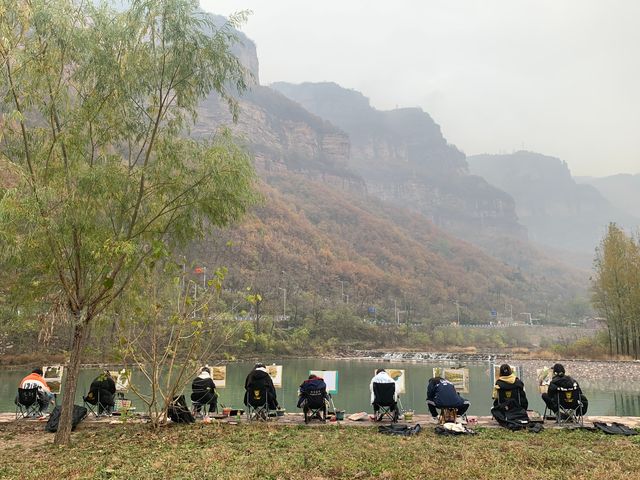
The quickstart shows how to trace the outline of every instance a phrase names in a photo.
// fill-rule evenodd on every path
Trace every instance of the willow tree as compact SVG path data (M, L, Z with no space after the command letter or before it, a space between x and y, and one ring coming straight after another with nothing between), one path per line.
M209 225L222 226L240 217L255 200L253 171L249 157L224 134L205 141L190 140L187 134L200 100L213 91L226 100L235 114L233 95L246 89L246 72L230 50L236 40L235 28L245 15L237 15L218 28L193 0L130 0L123 11L81 0L0 0L0 97L1 153L19 180L14 187L6 189L0 203L0 236L4 266L22 277L25 285L65 306L72 325L73 335L63 394L62 415L55 443L69 443L72 411L82 350L90 337L90 327L131 284L140 268L170 254L174 248L203 234Z

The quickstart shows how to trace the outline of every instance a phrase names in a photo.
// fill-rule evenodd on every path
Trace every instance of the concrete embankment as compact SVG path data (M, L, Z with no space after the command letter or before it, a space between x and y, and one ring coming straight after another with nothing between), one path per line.
M585 416L584 421L584 426L592 426L593 422L603 422L608 423L617 422L622 423L632 428L640 428L640 417L608 416ZM89 415L77 428L114 427L125 424L123 420L116 416L110 417L96 417ZM368 418L356 422L345 418L344 422L328 421L324 423L317 421L312 421L308 426L315 427L329 425L338 425L342 427L372 427L389 422L375 422ZM15 413L0 413L0 431L3 425L12 422L20 423L27 427L32 425L34 429L43 427L47 419L15 419ZM294 413L272 418L267 423L271 425L291 426L304 425L304 420L302 414ZM469 416L469 427L473 428L477 426L491 428L500 428L491 416ZM400 423L411 425L418 423L425 427L434 426L429 415L419 414L414 416L411 421L400 420ZM239 420L237 417L211 418L210 423L216 423L236 425L248 422L246 416L241 416ZM126 418L126 422L145 423L149 421L141 415ZM559 428L552 419L544 422L545 428ZM203 422L199 418L197 422Z

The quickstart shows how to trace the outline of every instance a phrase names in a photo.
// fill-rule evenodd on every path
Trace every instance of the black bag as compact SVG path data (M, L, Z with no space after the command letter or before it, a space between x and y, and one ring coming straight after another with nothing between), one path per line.
M410 436L417 435L422 429L419 423L412 427L405 424L392 424L390 425L382 425L378 427L378 432L384 434L390 435L405 436Z
M491 412L495 420L503 427L513 430L519 430L528 428L530 422L526 410L513 400L509 400L496 406L491 409Z
M186 403L185 396L181 394L180 396L176 396L170 404L167 413L169 417L173 422L178 423L194 423L195 419L189 409Z
M56 406L52 412L45 426L45 430L49 432L54 433L57 431L60 419L61 410L61 406ZM87 408L78 405L74 405L72 417L72 431L74 431L80 422L87 417L88 413Z
M636 435L639 433L635 430L630 428L623 424L616 422L609 424L602 422L594 422L594 426L596 427L605 433L613 435L622 435L629 436Z

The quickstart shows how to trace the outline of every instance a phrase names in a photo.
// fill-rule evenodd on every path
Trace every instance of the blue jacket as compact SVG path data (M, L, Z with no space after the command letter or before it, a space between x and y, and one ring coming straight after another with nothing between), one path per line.
M326 395L326 384L322 378L318 378L314 379L310 379L306 380L300 385L299 389L301 396L309 392L318 390L320 391L324 390L325 397Z
M457 393L454 385L447 380L443 379L437 382L432 379L428 382L427 391L427 400L434 402L437 407L461 407L464 403L464 399Z

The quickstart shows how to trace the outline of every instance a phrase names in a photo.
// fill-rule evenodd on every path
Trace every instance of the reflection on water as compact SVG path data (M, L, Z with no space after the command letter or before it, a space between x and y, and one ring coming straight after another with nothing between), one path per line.
M283 387L277 390L279 402L290 412L296 411L297 386L307 377L309 370L339 370L339 391L334 397L336 407L351 412L372 410L369 401L369 381L379 366L404 369L406 373L406 393L400 397L404 409L413 409L419 413L426 413L426 385L434 366L452 366L443 363L423 364L379 362L374 361L310 359L289 360L265 359L266 363L283 364ZM580 382L589 400L589 415L621 415L640 416L640 382L627 382L617 385L604 380L597 382ZM491 407L491 389L489 364L465 365L470 371L470 393L462 395L471 402L470 415L488 415ZM219 390L219 404L234 407L242 406L244 379L254 364L249 362L238 362L227 365L227 387ZM13 403L19 382L30 370L25 371L9 370L0 371L0 411L14 411ZM536 387L535 378L524 378L531 408L542 412L545 408ZM82 404L82 395L86 393L93 378L100 373L100 369L88 369L81 372L76 403ZM143 379L141 374L134 372L132 381L143 389ZM132 399L140 412L144 407L132 392L126 395ZM189 396L190 386L184 391Z

